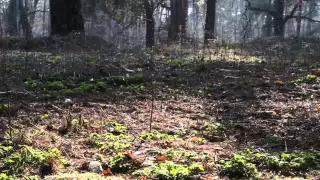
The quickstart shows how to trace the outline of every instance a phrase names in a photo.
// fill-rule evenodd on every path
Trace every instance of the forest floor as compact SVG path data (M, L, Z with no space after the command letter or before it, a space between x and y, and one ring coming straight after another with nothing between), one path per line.
M283 42L261 43L265 41L254 42L240 49L240 46L223 46L206 49L201 57L194 49L183 49L176 47L160 48L152 52L142 50L117 52L111 55L100 52L53 52L10 50L2 52L6 60L5 72L1 78L0 97L0 179L142 179L201 179L205 180L220 179L320 179L320 124L319 120L320 114L320 62L317 55L319 43L310 40L300 41L287 40Z

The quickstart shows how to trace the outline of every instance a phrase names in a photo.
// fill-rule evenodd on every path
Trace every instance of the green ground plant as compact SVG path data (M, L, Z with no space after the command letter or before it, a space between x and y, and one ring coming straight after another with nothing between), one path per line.
M27 146L21 145L16 149L11 146L0 146L0 167L1 171L0 173L2 178L4 179L8 178L9 179L17 177L23 174L29 174L25 170L31 167L35 168L35 167L39 168L43 165L47 164L52 157L57 164L61 169L68 162L61 156L61 152L57 148L49 149L47 152Z
M120 172L124 173L138 169L141 163L140 161L129 156L120 152L115 155L110 157L111 158L107 158L107 162L108 166L112 169L113 172Z
M93 145L95 147L97 147L103 151L104 153L109 154L114 152L118 152L129 148L134 140L134 137L130 135L121 134L119 135L115 135L111 133L107 133L101 134L94 133L89 135L90 141L89 143Z
M202 126L201 126L199 131L205 138L206 139L210 141L219 141L223 139L224 139L225 135L225 130L226 130L224 126L219 123L204 122L206 123Z
M141 138L149 140L162 140L166 139L173 140L179 137L178 135L170 135L166 133L161 133L156 130L152 130L152 131L148 133L147 131L142 131L141 136L140 134Z
M106 123L106 127L107 125L108 127L113 129L113 132L120 133L120 134L125 133L126 133L128 129L126 125L118 123L117 121L109 121Z
M288 175L292 172L306 172L320 167L320 152L295 152L289 153L283 152L279 153L269 154L263 151L252 152L249 148L239 153L234 154L232 158L225 161L221 161L220 174L228 176L234 178L258 178L260 174L258 170L270 170L280 172L281 174Z
M192 175L198 174L204 171L204 169L202 165L196 164L195 163L190 165L190 166L179 164L177 164L171 161L165 161L167 162L154 163L152 166L141 169L133 172L132 175L137 176L142 176L149 177L153 179L173 180L182 179L190 179Z
M315 83L317 79L317 76L313 74L308 74L307 76L301 77L297 79L290 82L292 84L307 83L311 83L309 84L314 83Z

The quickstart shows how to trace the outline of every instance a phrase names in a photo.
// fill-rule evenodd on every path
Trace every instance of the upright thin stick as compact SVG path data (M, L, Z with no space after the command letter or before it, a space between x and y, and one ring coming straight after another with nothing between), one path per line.
M150 119L149 130L151 133L152 129L153 118L154 104L154 88L155 84L156 83L152 82L152 99L151 108Z
M154 95L155 97L154 93L155 94L154 90L155 92L155 86L154 88L155 84L155 81L154 83L153 78L154 74L150 75L152 76L152 82L151 80L152 86L152 93L151 91L152 95L152 99L151 108L150 119L149 130L151 133L153 120L154 102ZM153 62L153 49L151 49L151 59Z

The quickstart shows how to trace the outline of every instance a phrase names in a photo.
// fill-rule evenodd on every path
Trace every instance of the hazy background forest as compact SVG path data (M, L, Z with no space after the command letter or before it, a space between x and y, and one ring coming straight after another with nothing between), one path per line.
M27 180L112 179L116 180L131 179L145 180L150 179L169 180L192 179L203 180L228 179L320 179L320 169L320 78L320 54L319 50L320 16L320 0L98 0L0 0L0 180L22 179Z
M249 1L245 0L227 0L225 1L212 1L211 8L215 9L214 13L209 15L215 17L215 27L214 36L216 41L224 41L229 43L233 43L245 41L251 41L257 38L270 37L277 34L273 28L274 26L273 21L278 16L282 16L284 29L283 37L295 37L297 34L298 1L294 0L277 1L267 0L260 1L254 0ZM146 7L143 1L134 1L126 2L123 0L115 1L95 1L83 1L81 7L85 32L87 36L97 36L122 48L127 48L144 45L144 39L146 35ZM206 1L184 1L177 5L176 9L170 9L170 1L163 1L149 2L148 6L152 9L152 17L154 21L154 37L157 45L168 41L168 33L173 20L171 14L176 18L181 19L177 25L181 25L183 34L189 41L202 43L204 38L204 32L206 21ZM46 37L50 35L50 5L49 0L21 1L11 0L13 1L1 1L1 32L2 36L21 36ZM300 35L306 37L317 37L319 30L317 0L302 0L302 17ZM30 27L30 31L22 27ZM277 9L277 3L279 3L280 9ZM178 13L175 17L173 13Z

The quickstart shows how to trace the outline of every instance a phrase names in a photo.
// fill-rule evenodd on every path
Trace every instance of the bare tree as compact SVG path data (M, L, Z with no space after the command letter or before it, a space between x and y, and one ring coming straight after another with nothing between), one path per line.
M18 20L17 22L18 16L18 0L10 0L9 3L8 10L8 14L7 21L8 25L7 32L10 36L14 36L18 35Z
M177 41L179 38L179 36L184 35L186 32L187 13L188 7L188 0L170 0L170 13L171 11L170 20L170 24L168 36L171 41Z
M32 29L28 19L28 16L26 8L29 5L24 5L23 0L19 0L18 5L19 9L20 19L19 19L21 26L22 24L23 35L28 39L30 39L32 36Z
M84 32L84 22L81 10L81 0L50 0L50 6L51 28L51 35L60 35L64 36L69 34L72 32Z
M145 0L144 1L146 24L146 47L150 47L154 46L154 30L155 26L154 15L154 8L153 1Z
M208 44L209 41L207 40L215 38L214 37L215 27L215 23L216 5L216 0L207 0L206 18L205 23L205 30L204 43L207 44Z

